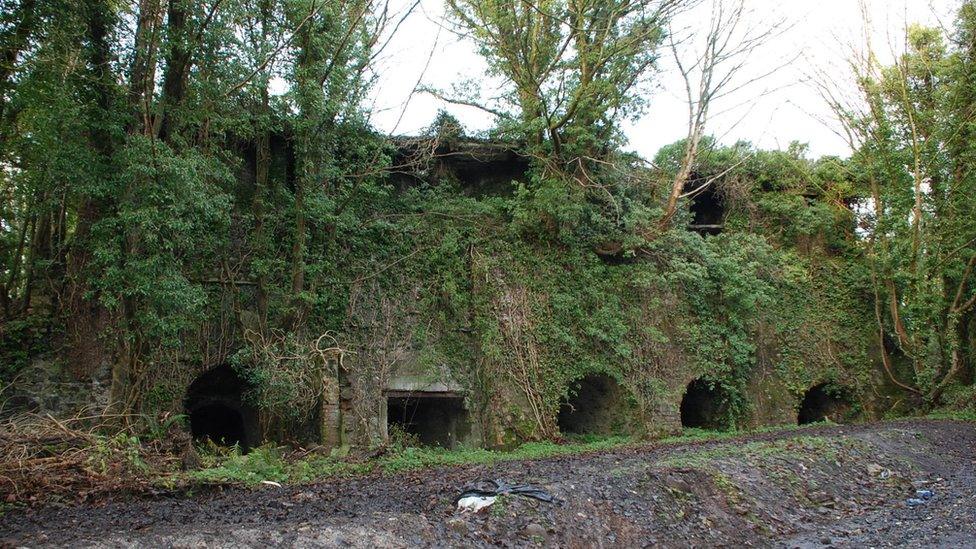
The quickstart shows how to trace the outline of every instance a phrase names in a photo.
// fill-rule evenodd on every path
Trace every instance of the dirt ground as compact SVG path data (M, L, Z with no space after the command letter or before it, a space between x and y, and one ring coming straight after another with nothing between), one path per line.
M110 501L102 505L15 511L0 517L0 546L190 547L293 546L299 547L526 546L598 547L674 546L847 547L925 546L976 547L976 424L950 421L901 421L853 426L825 426L785 432L751 435L725 441L630 447L606 453L411 472L406 474L333 480L312 485L225 490L202 494ZM496 479L545 487L559 500L552 504L517 496L504 496L478 515L457 512L453 502L465 484L481 479ZM919 506L907 505L918 489L931 490L933 497Z

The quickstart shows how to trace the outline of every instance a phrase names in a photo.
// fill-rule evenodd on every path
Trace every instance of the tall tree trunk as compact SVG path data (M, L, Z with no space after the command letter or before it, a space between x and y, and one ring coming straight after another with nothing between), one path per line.
M320 163L317 131L322 115L321 86L318 81L316 70L322 61L319 49L313 42L313 29L305 28L302 33L301 46L296 66L299 108L302 119L297 128L296 172L294 182L294 224L291 256L292 268L291 295L295 308L293 321L303 317L299 296L304 291L305 280L306 221L305 208L305 190L316 178Z
M168 50L163 80L162 99L162 111L159 115L157 126L159 138L165 142L170 142L177 130L177 117L176 112L185 99L192 57L189 49L187 0L169 0L167 15Z
M36 0L22 0L17 6L13 18L16 22L7 32L0 36L0 125L6 120L6 97L11 85L10 81L16 68L17 60L21 52L28 45L29 39L35 29L37 20L36 13ZM3 149L3 140L6 134L5 130L0 130L0 154Z
M300 160L302 164L301 170L296 179L294 198L294 237L292 251L292 281L291 290L293 298L297 299L300 293L304 290L305 258L306 226L304 196L304 186L307 178L309 167L307 166L308 160Z
M139 10L134 42L133 58L129 72L128 104L130 110L136 117L130 125L130 132L139 133L151 127L151 104L155 83L158 51L161 35L163 14L161 0L139 0Z
M677 211L678 202L691 175L694 164L697 158L701 139L701 128L695 127L693 131L689 134L679 169L672 182L671 188L664 212L660 221L660 228L662 231L667 229Z
M261 257L267 252L265 238L265 200L268 187L271 160L270 139L271 139L269 94L268 90L269 76L265 70L261 80L261 118L258 130L255 167L255 186L252 209L255 220L254 240L256 244L256 256ZM267 326L268 303L267 286L267 276L263 272L258 275L256 280L257 306L261 331L265 330ZM262 0L260 4L261 15L262 39L268 41L272 10L271 0Z
M101 338L104 328L109 325L109 313L100 304L97 296L91 297L86 295L91 291L92 229L104 216L109 208L104 197L88 194L82 196L78 207L74 233L68 247L65 286L62 305L65 309L68 362L71 370L78 376L89 375L108 357ZM84 50L90 76L87 81L95 100L91 114L90 145L101 165L101 173L107 177L115 150L115 144L113 139L111 110L114 102L116 81L111 65L111 49L109 37L115 19L109 0L85 0L83 6L86 24L86 44Z
M19 282L19 278L21 270L21 263L26 245L28 231L33 222L30 205L25 210L19 234L18 243L14 250L7 266L9 273L3 284L0 288L0 308L2 308L5 319L12 318L15 313L12 302L16 296L14 293Z
M261 258L267 251L265 221L265 201L268 187L271 157L270 144L270 130L266 128L261 128L257 137L256 158L255 187L251 210L255 220L254 240L256 244L256 255ZM256 277L257 306L262 330L266 327L268 310L267 277L263 271ZM264 112L267 113L267 91L263 90L263 98Z
M47 270L42 266L46 260L50 258L52 222L49 209L43 196L39 201L41 205L41 213L35 220L30 239L30 245L25 266L25 280L21 309L26 314L31 308L36 278Z
M948 365L948 369L927 396L928 403L933 406L941 404L942 397L951 384L962 374L965 368L965 357L963 353L963 341L961 338L967 337L964 329L964 323L957 318L950 325L949 329L952 333L952 337L957 340L953 346L950 360Z

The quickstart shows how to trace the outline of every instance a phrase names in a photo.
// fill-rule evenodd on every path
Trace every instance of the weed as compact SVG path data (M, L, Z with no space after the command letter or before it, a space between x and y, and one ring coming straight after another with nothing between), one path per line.
M737 505L743 502L743 495L741 490L730 477L717 471L711 471L710 474L715 487L725 494L727 503L731 506Z
M936 410L924 416L930 419L953 420L973 422L976 422L976 410Z
M509 504L509 496L501 495L497 497L497 498L494 504L489 508L489 512L492 517L501 518L505 516L508 510Z
M142 435L143 441L152 441L164 439L174 425L178 425L185 428L187 424L187 416L182 414L166 415L160 419L150 416L146 417L145 421L146 425L146 431Z

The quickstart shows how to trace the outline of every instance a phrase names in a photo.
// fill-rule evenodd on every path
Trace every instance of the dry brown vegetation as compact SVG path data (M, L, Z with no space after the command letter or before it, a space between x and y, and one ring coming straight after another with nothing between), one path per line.
M7 504L35 504L49 502L86 502L113 494L153 491L153 480L166 476L166 471L175 471L194 456L189 437L180 427L163 419L160 436L149 442L142 442L128 430L117 427L119 418L79 416L61 421L50 416L26 414L3 421L0 425L0 479Z

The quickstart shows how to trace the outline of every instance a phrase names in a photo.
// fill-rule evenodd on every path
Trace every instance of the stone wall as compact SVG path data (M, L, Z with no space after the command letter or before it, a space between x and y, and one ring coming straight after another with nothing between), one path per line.
M107 408L109 398L109 387L110 373L107 367L94 373L89 377L78 379L58 360L42 359L34 361L19 373L0 395L0 417L27 412L62 417L97 415Z

